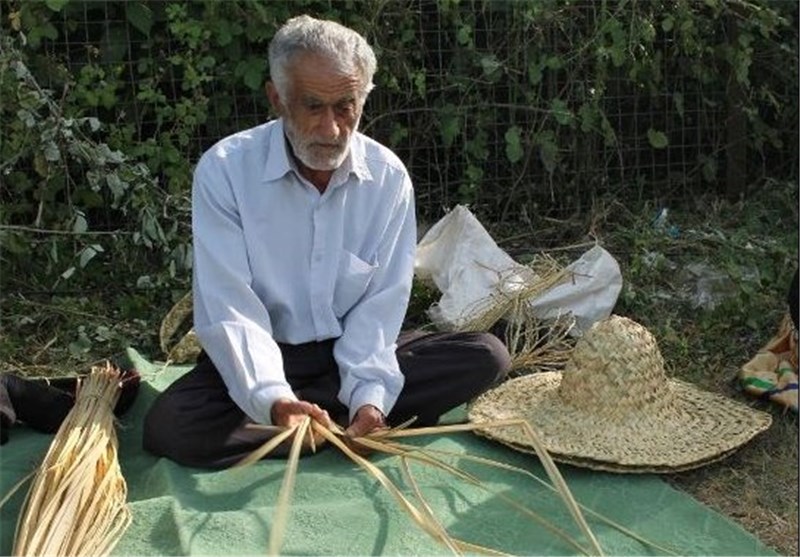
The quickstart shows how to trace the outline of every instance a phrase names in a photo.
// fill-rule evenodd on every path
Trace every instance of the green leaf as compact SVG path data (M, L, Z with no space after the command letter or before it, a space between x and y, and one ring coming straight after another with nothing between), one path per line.
M408 128L398 122L394 122L392 126L392 130L390 135L389 144L392 146L396 146L402 141L408 137L409 133Z
M551 112L558 123L562 125L570 125L574 119L574 115L567 105L566 102L561 99L556 98L551 101L551 107L550 105Z
M698 156L698 162L700 163L703 180L708 183L714 183L717 178L717 161L715 157L702 154Z
M43 24L36 26L29 31L27 38L30 45L35 48L41 43L41 38L43 37L52 40L58 39L58 32L53 23L47 22Z
M481 56L480 63L483 73L486 77L491 79L499 77L500 70L502 65L495 54Z
M52 141L48 141L45 145L43 150L45 159L48 161L53 162L59 161L61 158L61 153L56 143Z
M455 139L461 133L461 127L462 117L455 112L455 108L449 105L444 108L441 118L439 120L440 133L442 137L443 144L445 148L451 147Z
M653 148L658 149L662 149L666 147L669 143L667 136L663 132L650 128L647 132L647 136L650 144Z
M489 156L489 151L487 147L487 133L483 130L478 130L472 138L465 142L464 147L469 156L480 161L487 161Z
M557 70L563 68L563 61L561 57L557 55L552 55L547 58L545 62L546 67L551 70Z
M596 105L589 103L583 103L578 110L578 114L580 121L580 128L582 132L587 133L597 129L599 117L600 116L598 107Z
M113 196L113 200L112 207L117 207L119 202L128 186L128 184L122 180L116 172L112 172L106 175L106 184L111 191Z
M33 128L36 124L36 120L33 113L31 111L24 109L19 109L17 112L17 118L24 123L27 128Z
M245 85L253 91L260 91L263 87L265 75L265 69L263 60L256 57L251 57L247 60L242 62L237 66L236 74L242 76Z
M481 167L471 164L466 167L465 174L469 182L469 183L475 186L479 185L484 176L484 171Z
M612 44L608 47L614 67L620 67L627 60L627 36L623 24L617 19L611 16L603 25L604 30L611 36Z
M68 348L69 352L74 356L79 356L86 353L91 349L92 345L91 341L86 334L84 330L80 330L78 340L69 343Z
M149 6L141 2L128 2L126 5L126 18L130 24L144 35L149 36L153 23L153 13Z
M531 85L535 85L541 82L543 75L542 68L542 64L539 62L530 62L528 66L528 80Z
M457 37L458 44L463 46L468 45L471 41L472 34L472 30L471 26L465 24L458 29L456 39Z
M227 20L223 19L216 24L216 30L217 36L216 41L219 46L227 46L232 42L235 34L240 34L242 30L239 26L235 27Z
M674 106L680 117L682 120L684 117L684 98L682 92L676 92L672 94L673 98L673 102Z
M412 80L419 95L423 99L426 95L426 76L423 70L417 70L412 75Z
M87 265L90 260L94 258L97 254L103 251L102 247L98 244L92 244L94 245L87 246L80 252L79 259L79 265L82 269Z
M506 131L505 136L506 145L505 150L507 159L513 164L521 160L524 153L522 145L520 129L518 126L512 126Z
M75 217L75 220L72 228L73 232L80 233L85 233L88 229L88 225L87 221L85 217L82 213L78 212Z
M558 159L558 147L555 141L555 135L552 130L544 130L535 136L535 142L539 147L539 152L540 158L546 170L550 173L554 172Z
M60 12L63 8L70 0L45 0L45 3L50 10L56 12Z

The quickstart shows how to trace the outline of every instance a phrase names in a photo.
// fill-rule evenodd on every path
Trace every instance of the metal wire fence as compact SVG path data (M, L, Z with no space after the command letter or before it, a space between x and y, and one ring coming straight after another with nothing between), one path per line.
M742 187L772 177L797 177L796 78L766 81L770 94L783 108L779 114L757 99L747 99L759 118L754 120L738 109L733 67L706 57L702 70L713 74L707 80L691 69L698 64L676 34L664 31L675 4L655 1L643 8L655 26L648 40L632 24L646 19L623 18L626 2L611 8L593 0L544 4L544 8L525 2L438 2L411 0L390 2L329 2L311 6L286 3L286 15L317 9L321 14L334 13L363 32L377 48L381 67L362 122L364 132L391 146L411 170L422 215L436 216L443 208L466 202L497 219L514 219L533 212L562 218L587 208L596 197L610 194L624 201L658 200L667 204L707 190L741 193ZM46 55L75 75L104 68L105 76L96 77L95 93L114 77L115 103L93 109L102 119L130 123L136 143L158 142L166 108L172 108L173 127L184 124L187 131L175 147L190 167L202 151L226 134L261 123L270 117L263 91L243 85L242 61L262 59L262 78L266 79L266 46L275 24L262 35L237 43L241 50L210 63L201 85L188 85L190 66L177 60L190 54L195 65L223 49L208 34L193 41L173 13L159 36L141 33L130 13L133 2L89 1L54 18L61 33L43 43ZM768 78L778 75L784 62L770 52L755 51L753 66ZM770 128L781 141L753 150L754 121ZM731 25L721 24L709 28L716 35L703 37L710 46L731 40ZM614 60L618 32L624 32L625 60ZM143 83L164 97L157 103L142 96ZM205 107L198 122L186 124L198 105ZM609 22L629 22L630 29L609 27ZM744 173L730 173L735 157ZM188 171L176 183L189 184ZM238 13L231 7L225 25ZM189 2L188 9L209 9ZM150 1L148 9L165 9ZM187 110L186 119L173 111Z

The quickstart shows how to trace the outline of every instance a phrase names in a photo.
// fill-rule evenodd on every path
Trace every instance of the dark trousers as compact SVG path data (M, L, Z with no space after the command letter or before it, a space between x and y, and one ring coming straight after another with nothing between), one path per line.
M224 468L236 463L275 435L274 431L249 427L253 422L229 397L226 387L212 361L205 356L193 369L170 385L154 402L145 419L143 444L145 449L158 456L164 456L184 465L208 468ZM405 381L403 390L387 418L389 425L396 425L416 416L415 426L434 425L445 412L470 400L504 377L510 366L510 357L502 341L488 333L431 333L410 332L401 334L396 353ZM340 383L337 365L333 357L333 340L296 345L280 344L287 380L299 399L317 404L328 411L333 420L346 425L348 409L337 400Z

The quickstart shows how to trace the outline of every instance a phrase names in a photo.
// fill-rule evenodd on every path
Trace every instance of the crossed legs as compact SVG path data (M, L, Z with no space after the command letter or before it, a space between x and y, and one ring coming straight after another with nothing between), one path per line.
M207 468L224 468L236 463L268 440L275 432L256 427L230 398L223 380L209 358L203 357L194 368L170 385L154 402L145 419L143 444L146 450L186 465ZM489 333L422 333L417 331L400 334L397 350L398 361L405 378L404 388L388 418L389 425L395 425L415 416L417 426L434 425L445 412L470 400L504 377L510 366L510 355L500 340ZM317 404L329 412L332 419L346 426L347 408L338 401L339 379L331 341L298 345L280 345L288 381L299 398Z

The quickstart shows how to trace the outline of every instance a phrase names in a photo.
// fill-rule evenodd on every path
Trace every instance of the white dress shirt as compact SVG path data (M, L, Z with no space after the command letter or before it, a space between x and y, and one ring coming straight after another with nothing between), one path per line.
M220 373L234 402L255 422L269 424L271 404L280 397L296 398L285 378L282 356L276 342L295 344L335 338L334 356L339 368L341 388L337 396L353 416L360 406L370 403L388 415L405 383L394 350L410 297L416 242L416 230L413 191L409 175L401 161L388 149L358 132L352 136L349 153L341 167L335 171L323 195L300 175L288 152L281 119L224 138L204 154L195 168L192 197L194 325L200 342Z

